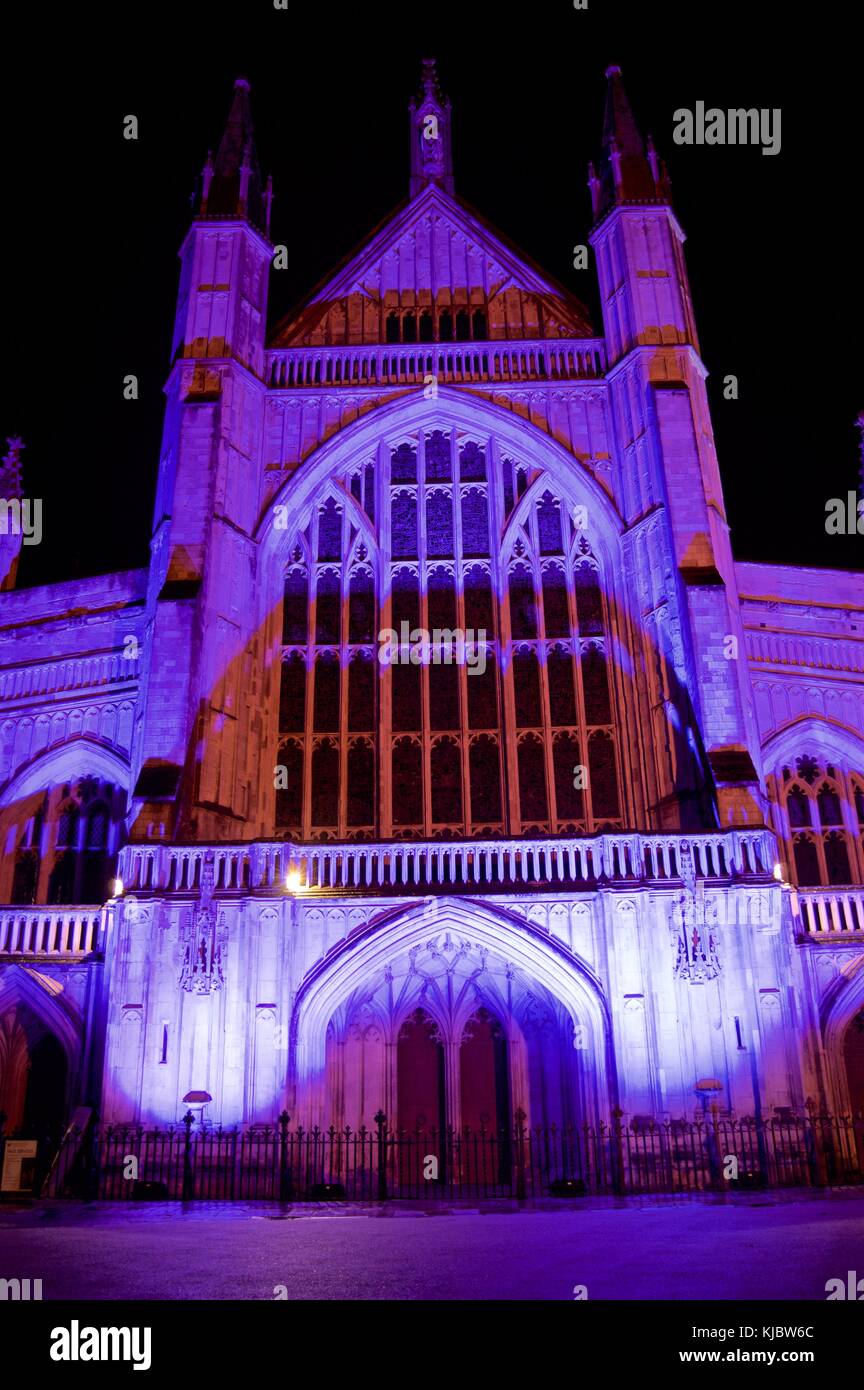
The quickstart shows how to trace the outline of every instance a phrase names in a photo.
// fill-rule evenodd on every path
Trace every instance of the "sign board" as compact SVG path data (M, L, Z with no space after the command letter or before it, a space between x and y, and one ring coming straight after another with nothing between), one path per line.
M36 1140L7 1140L5 1145L2 1175L0 1179L0 1189L4 1192L33 1192L35 1183L35 1174L38 1143Z

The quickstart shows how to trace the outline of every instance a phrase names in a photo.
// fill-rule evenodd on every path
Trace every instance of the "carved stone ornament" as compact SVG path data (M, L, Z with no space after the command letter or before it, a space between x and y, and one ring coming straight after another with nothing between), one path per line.
M192 910L190 922L181 933L181 968L179 982L181 988L191 993L207 995L222 988L225 981L224 968L227 943L227 931L224 914L219 914L212 900L214 877L214 854L210 849L204 859L199 900Z

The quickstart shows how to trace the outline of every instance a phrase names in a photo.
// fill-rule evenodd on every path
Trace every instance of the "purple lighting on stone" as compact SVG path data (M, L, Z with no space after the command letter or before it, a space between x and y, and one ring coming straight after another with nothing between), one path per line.
M287 318L267 315L272 266L287 224L269 231L273 185L259 168L249 80L237 77L224 130L205 161L183 245L149 568L14 592L22 530L0 529L0 814L0 1023L14 1043L0 1078L0 1105L17 1129L40 1087L61 1128L75 1105L97 1109L104 1123L212 1132L220 1126L290 1131L379 1136L387 1163L361 1152L363 1181L407 1185L408 1162L393 1147L399 1134L494 1135L496 1184L524 1197L523 1133L590 1134L601 1158L542 1172L544 1192L561 1183L638 1188L639 1167L620 1135L669 1135L664 1164L684 1126L811 1122L814 1115L849 1116L864 1104L864 971L852 968L864 942L864 655L861 575L736 561L729 538L681 232L661 151L644 138L614 64L584 212L603 321L490 227L457 193L453 112L434 59L425 60L408 113L408 199ZM424 661L381 656L382 632L450 634ZM26 497L20 440L10 440L0 477L10 519ZM846 1130L836 1144L837 1172L854 1181L863 1156ZM705 1146L699 1182L717 1189L723 1151ZM284 205L304 215L309 191L292 187ZM440 1150L449 1183L469 1161ZM342 1158L321 1180L348 1181Z

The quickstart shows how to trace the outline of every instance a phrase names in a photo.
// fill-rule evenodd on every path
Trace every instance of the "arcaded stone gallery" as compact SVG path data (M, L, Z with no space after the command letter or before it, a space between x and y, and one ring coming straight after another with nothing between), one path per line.
M288 319L268 324L268 286L285 249L270 238L272 187L258 169L248 82L238 80L223 138L204 167L182 263L149 568L16 591L18 535L0 535L0 835L0 1103L8 1132L36 1136L80 1116L109 1125L266 1128L286 1110L293 1127L486 1132L521 1122L534 1130L662 1125L702 1117L848 1116L864 1109L864 575L734 561L679 225L664 162L633 119L618 68L609 68L603 136L590 169L590 273L597 275L603 325L460 198L454 183L450 107L430 61L411 106L407 198ZM3 498L20 496L19 457L13 441L0 480ZM853 1142L844 1171L864 1163Z

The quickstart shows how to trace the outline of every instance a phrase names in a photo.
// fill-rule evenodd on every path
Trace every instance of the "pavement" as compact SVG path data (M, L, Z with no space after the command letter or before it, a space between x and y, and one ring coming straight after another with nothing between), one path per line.
M28 1206L0 1207L0 1278L41 1278L43 1299L525 1300L620 1299L826 1300L826 1281L864 1270L864 1189L833 1189L721 1195L491 1202L475 1207L443 1203L330 1204L110 1203L39 1202Z

